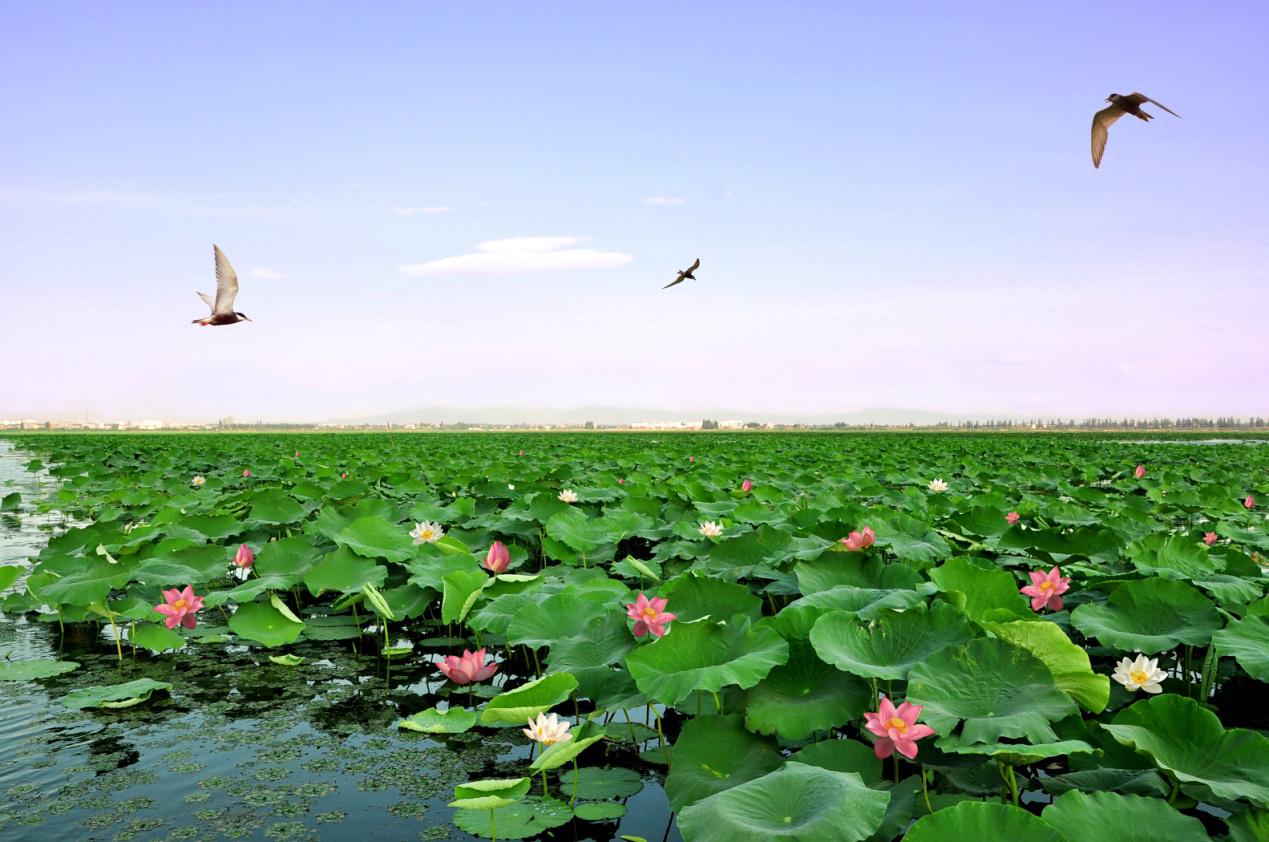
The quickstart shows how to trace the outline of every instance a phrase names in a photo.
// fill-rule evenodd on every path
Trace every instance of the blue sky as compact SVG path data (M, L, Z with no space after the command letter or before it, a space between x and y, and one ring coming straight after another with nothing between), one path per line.
M901 12L873 4L393 4L195 4L11 4L0 39L5 129L0 135L0 289L8 344L32 353L0 392L0 415L114 416L319 418L435 404L616 405L822 412L891 405L966 414L1265 414L1269 251L1269 9L1262 5L909 4ZM1100 171L1089 163L1089 121L1108 93L1143 90L1185 117L1116 123ZM237 306L256 321L218 330L189 326L204 310L194 290L212 291L210 243L224 247L243 282ZM659 287L698 256L701 279L662 293ZM523 272L547 249L549 271Z

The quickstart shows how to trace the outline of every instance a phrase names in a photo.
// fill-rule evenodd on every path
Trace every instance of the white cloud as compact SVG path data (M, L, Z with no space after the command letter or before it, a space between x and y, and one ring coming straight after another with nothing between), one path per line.
M284 273L280 273L264 267L257 267L252 270L252 277L257 279L268 280L273 280L284 279L288 276Z
M674 196L664 196L659 195L650 197L645 200L645 204L652 206L660 206L681 205L686 202L682 197Z
M395 213L402 216L411 216L419 214L430 215L449 213L453 210L447 206L417 206L415 207L401 207L395 208Z
M583 238L568 236L550 237L519 237L479 242L475 252L418 264L402 265L399 270L403 273L416 276L444 276L507 275L540 272L605 269L618 267L632 261L632 255L585 248L572 248L584 242Z

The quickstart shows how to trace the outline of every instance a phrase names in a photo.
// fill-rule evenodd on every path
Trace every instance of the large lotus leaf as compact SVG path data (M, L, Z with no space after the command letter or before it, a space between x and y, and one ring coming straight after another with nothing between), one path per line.
M552 670L573 672L604 667L619 663L634 646L636 641L627 626L624 614L610 612L594 618L582 628L578 634L558 641L551 646L547 661Z
M387 569L371 559L359 556L346 547L341 547L327 555L304 574L303 581L312 595L318 596L325 592L348 593L359 592L364 585L371 584L377 587L383 584L387 576Z
M1190 582L1214 596L1220 604L1228 606L1244 606L1261 598L1263 591L1259 585L1238 576L1223 574L1212 574L1195 578ZM1253 575L1259 576L1258 571Z
M1200 578L1219 571L1223 565L1204 547L1187 535L1169 535L1153 534L1131 544L1127 547L1127 554L1136 568L1148 575L1156 575L1174 579L1189 580Z
M927 524L915 518L904 515L896 511L888 514L884 525L878 528L876 542L878 546L889 548L899 560L906 562L915 562L920 566L945 558L951 554L951 548L944 539Z
M1269 838L1269 811L1263 810L1254 810L1235 814L1226 820L1229 831L1230 842L1263 842Z
M953 606L939 602L928 608L921 604L902 612L890 611L880 614L875 621L866 624L847 612L831 612L820 617L811 629L810 641L821 658L842 670L861 676L890 679L906 679L911 669L945 648L962 645L973 636L965 616Z
M1020 586L1013 575L998 569L985 569L964 558L952 558L934 570L929 571L930 577L942 592L962 594L964 601L963 609L966 615L975 620L983 619L989 612L999 609L1021 617L1030 617L1031 613L1025 598L1020 593Z
M481 722L485 724L518 724L523 723L567 699L577 687L577 679L567 673L552 673L500 694L489 701L481 713Z
M602 546L616 543L637 531L650 525L648 520L635 512L619 510L611 511L598 518L589 518L583 509L571 506L551 516L545 523L545 531L548 536L583 554L593 553Z
M694 691L712 692L734 684L745 690L758 683L776 666L787 661L789 652L787 642L767 624L704 620L693 623L675 622L667 635L653 643L640 646L626 656L627 669L641 692L665 705L677 705Z
M667 609L676 615L679 621L691 621L707 617L718 619L728 619L737 614L744 614L754 621L760 618L762 611L762 600L746 586L689 572L670 583L662 594L668 598Z
M447 574L442 581L443 592L441 620L446 623L462 622L475 604L482 591L491 581L488 575L478 570L460 570Z
M397 722L398 729L434 734L452 734L463 733L475 726L478 717L476 712L454 706L443 711L433 707L419 712Z
M302 578L322 557L309 537L297 535L265 543L258 552L253 569L258 576L273 576L292 584L299 582Z
M763 525L757 530L732 538L724 537L709 549L708 566L714 569L727 571L729 575L740 577L748 575L757 567L764 566L776 567L784 558L792 537L788 533Z
M1090 840L1113 840L1121 842L1207 842L1209 837L1201 821L1178 812L1162 799L1103 792L1088 794L1077 791L1069 791L1059 797L1043 810L1042 818L1056 828L1068 842L1086 842Z
M184 517L181 521L182 526L197 533L210 542L219 542L242 531L243 525L239 519L229 515L195 515Z
M456 827L478 838L491 838L491 829L496 829L496 839L501 840L536 837L550 829L566 824L573 819L574 813L565 801L530 796L518 802L499 807L491 812L494 820L491 828L490 813L474 810L458 810L453 818Z
M1246 799L1261 807L1269 807L1269 739L1255 731L1237 728L1225 730L1216 715L1191 699L1169 693L1137 702L1118 713L1111 724L1101 726L1118 741L1150 756L1158 766L1170 772L1181 782L1204 785L1218 798L1230 800Z
M232 554L224 548L213 546L206 546L182 550L145 560L138 564L132 574L134 579L145 584L167 587L182 587L186 585L197 585L221 578L227 573Z
M850 586L836 586L826 590L813 593L796 600L785 607L776 615L774 623L778 631L787 638L806 638L820 617L830 612L839 611L867 620L874 619L891 610L909 608L924 602L926 597L918 590L861 588Z
M512 779L493 779L468 782L455 786L455 799L448 806L464 810L488 810L514 803L528 793L532 781L527 777Z
M603 594L595 592L587 593L574 587L548 597L536 604L521 609L511 620L506 632L509 642L534 647L549 646L581 634L590 622L606 614L615 613L624 618L625 610Z
M1269 617L1254 615L1231 621L1227 627L1213 634L1213 641L1220 654L1234 657L1247 673L1260 682L1269 682Z
M273 647L294 642L305 627L303 623L293 621L272 605L259 602L241 604L229 619L229 628L241 638L256 641L268 647Z
M1024 809L1006 804L972 801L966 801L922 817L912 826L904 837L904 842L983 842L988 839L1012 842L1068 842L1055 827Z
M131 707L147 701L155 691L169 692L173 685L169 683L157 681L147 678L143 678L116 685L84 687L73 690L61 699L62 705L72 709L99 708L115 709Z
M309 640L344 640L360 637L362 631L352 615L336 615L334 616L310 616L305 621L304 637Z
M1045 791L1058 794L1073 790L1088 792L1108 791L1157 797L1166 797L1171 789L1160 774L1152 769L1133 769L1097 768L1071 772L1066 774L1041 778L1040 782Z
M624 799L634 795L641 791L644 785L641 775L636 770L623 767L581 767L576 784L576 798L580 801L601 801L609 799ZM568 791L571 798L573 786L573 771L569 769L560 773L559 777L562 783L566 781L569 787Z
M1055 742L1035 744L1025 743L979 743L965 744L956 734L938 740L938 749L948 753L988 756L1014 766L1030 764L1044 759L1075 754L1092 754L1097 751L1094 746L1081 740L1064 740Z
M128 633L128 639L135 645L147 649L156 654L168 650L181 650L186 644L185 638L175 630L166 628L163 624L155 622L135 625Z
M885 590L912 589L925 580L918 571L906 565L886 564L881 558L865 553L834 552L795 564L794 573L798 582L798 589L804 596L843 585L861 588L876 588Z
M1110 688L1108 676L1094 673L1087 652L1072 642L1057 624L1042 620L1032 620L1001 623L982 623L983 627L994 636L1026 649L1046 664L1060 688L1091 712L1100 713L1109 701Z
M880 782L882 773L882 762L877 758L873 747L859 741L847 739L826 739L808 746L793 754L789 760L841 772L858 773L867 785L872 786Z
M334 542L351 550L358 555L373 558L382 558L395 562L403 562L414 557L416 551L408 530L377 516L366 516L357 518L331 536Z
M1173 648L1179 644L1206 645L1214 632L1221 627L1221 620L1213 603L1194 587L1182 582L1160 578L1126 582L1113 590L1106 605L1088 604L1079 606L1071 615L1071 622L1082 634L1128 652L1156 653Z
M104 600L113 588L120 587L130 579L130 571L122 565L113 565L103 560L94 559L74 559L73 563L76 569L63 575L40 588L38 595L51 605L85 606ZM49 574L60 571L48 570Z
M806 641L792 641L790 645L790 654L787 663L776 667L760 682L747 692L744 724L751 730L764 734L774 734L786 740L803 740L815 732L840 726L862 717L870 699L870 686L861 678L844 673L821 660Z
M253 494L250 515L251 519L262 523L276 525L294 523L304 518L307 514L304 508L291 497L279 489L268 489Z
M704 799L684 809L679 816L678 823L685 842L733 842L744 839L759 840L782 839L797 842L856 842L867 838L881 826L890 797L888 792L868 788L857 774L837 772L800 763L787 763L782 768Z
M0 565L0 593L12 586L24 571L23 567L16 565Z
M958 720L965 722L960 737L963 744L999 742L1002 738L1023 738L1035 743L1055 742L1058 738L1049 723L1078 712L1077 706L1056 684L1047 667L1027 650L1000 639L974 639L960 649L942 651L939 657L919 665L910 672L906 700L926 706L921 719L943 736L950 736Z
M78 662L47 659L14 661L0 660L0 681L31 681L63 674L75 670L80 666Z

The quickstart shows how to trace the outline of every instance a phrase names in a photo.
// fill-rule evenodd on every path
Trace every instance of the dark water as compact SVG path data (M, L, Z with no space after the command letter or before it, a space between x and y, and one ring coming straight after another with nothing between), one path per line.
M395 729L396 720L449 698L425 661L426 646L390 665L377 656L378 640L299 643L287 650L307 658L298 668L271 664L266 650L195 640L181 652L155 657L125 649L121 666L108 632L87 624L66 627L0 615L0 658L65 658L82 664L75 672L37 682L0 682L0 840L320 839L427 840L473 839L451 822L453 785L473 779L527 775L528 748L518 729L480 730L453 737L431 737ZM618 821L568 824L545 833L543 840L610 840L631 833L651 840L679 840L654 769L638 762L633 746L612 745L605 756L585 755L584 764L635 767L644 779L644 789L626 802L630 812ZM0 496L16 489L23 494L23 510L0 523L0 563L25 562L64 524L59 514L34 514L30 507L53 488L49 479L24 472L26 460L0 440ZM67 710L58 700L75 687L117 683L143 677L172 682L173 694L130 709L106 712ZM454 695L454 705L467 701L463 693Z

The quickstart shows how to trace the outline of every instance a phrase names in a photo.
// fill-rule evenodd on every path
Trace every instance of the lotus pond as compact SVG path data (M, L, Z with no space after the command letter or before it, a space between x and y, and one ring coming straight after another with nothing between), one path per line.
M0 839L371 839L884 840L1261 840L1269 838L1269 597L1269 447L1172 447L1186 436L823 434L16 434L0 444Z

